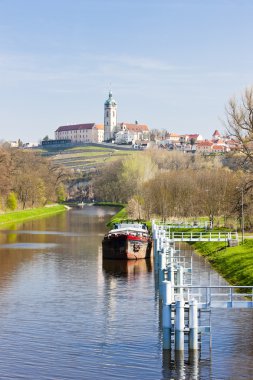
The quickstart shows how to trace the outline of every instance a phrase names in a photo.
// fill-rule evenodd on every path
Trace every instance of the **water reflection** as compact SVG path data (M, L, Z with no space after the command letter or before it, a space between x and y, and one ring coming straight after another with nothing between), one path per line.
M204 360L203 363L200 360L200 352L196 350L190 350L189 352L185 351L175 351L163 350L163 364L162 368L163 380L173 379L182 380L189 379L193 380L202 379L211 379L209 371L201 371L203 372L200 377L200 366L204 368ZM210 361L208 361L208 368L210 368Z
M215 310L212 314L213 348L210 354L208 337L202 341L202 351L200 359L197 352L178 354L162 350L161 329L159 331L159 300L154 293L155 279L152 260L122 261L102 260L101 243L108 217L116 210L100 207L85 207L65 214L60 214L53 217L24 223L19 230L16 225L0 233L0 245L7 245L0 252L0 338L3 350L0 350L0 378L33 380L64 379L76 380L91 379L142 379L149 380L160 379L164 380L175 379L252 379L253 332L252 327L252 311ZM213 284L222 283L221 279L202 258L194 255L194 284Z
M135 260L112 260L104 259L103 262L103 270L105 274L117 277L134 277L139 275L142 273L152 272L153 262L150 260L145 259Z

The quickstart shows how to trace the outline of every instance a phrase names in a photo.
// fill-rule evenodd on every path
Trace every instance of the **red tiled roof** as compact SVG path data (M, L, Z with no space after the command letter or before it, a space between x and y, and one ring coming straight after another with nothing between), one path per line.
M213 132L213 136L220 136L220 134L218 130L215 130L214 134Z
M197 142L197 146L211 146L214 144L212 142L208 141L199 141L201 142Z
M89 123L87 124L79 124L73 125L61 126L54 132L70 131L77 130L81 130L92 129L95 125L95 123Z
M180 137L180 135L176 133L169 133L169 136L172 137Z
M189 134L188 137L191 138L197 138L201 135L197 134Z
M96 129L100 130L104 130L104 125L100 124L97 124L95 125Z
M135 124L123 123L125 122L119 124L122 128L124 124L125 125L127 130L132 131L140 132L143 131L149 131L149 129L147 125L137 124L133 123Z
M220 145L213 145L212 149L215 150L219 150L223 151L224 149L224 147Z

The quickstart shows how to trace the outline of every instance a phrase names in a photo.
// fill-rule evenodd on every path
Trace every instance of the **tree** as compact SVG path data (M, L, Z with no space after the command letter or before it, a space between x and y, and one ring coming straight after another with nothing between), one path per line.
M10 192L7 198L6 204L8 209L12 210L13 212L17 207L17 200L16 196L14 192Z
M191 138L190 140L191 150L193 150L193 146L194 146L196 142L196 138Z
M63 184L61 182L60 184L57 188L56 191L57 195L57 199L60 203L65 201L67 196L65 188Z
M41 140L44 141L48 141L49 140L49 136L47 135Z
M229 136L237 142L238 142L238 151L241 152L244 158L242 166L248 170L253 171L253 87L249 87L251 88L246 88L239 102L236 98L231 98L226 109L226 121L225 123Z

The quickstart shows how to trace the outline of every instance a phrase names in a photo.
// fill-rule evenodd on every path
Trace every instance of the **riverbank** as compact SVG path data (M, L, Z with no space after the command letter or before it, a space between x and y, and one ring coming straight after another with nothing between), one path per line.
M3 214L0 215L0 228L11 223L22 222L31 219L35 219L55 214L61 212L66 211L66 206L57 204L57 205L48 206L44 207L37 208L24 210L10 212Z
M244 244L241 244L235 247L227 247L224 243L214 242L198 242L190 244L196 249L196 253L206 258L217 272L232 285L245 286L253 286L253 240L249 239L245 239ZM113 216L107 225L111 229L114 223L118 223L122 220L127 220L128 217L126 208L122 208L118 213ZM200 232L204 230L198 229L187 229L188 232ZM224 231L224 227L219 229L215 229L215 231ZM186 232L186 229L177 229L178 232L182 231ZM151 222L146 222L150 226Z
M115 223L119 223L124 220L127 220L128 217L126 208L123 207L112 217L106 225L108 227L111 229Z
M253 284L253 241L246 239L243 245L241 244L235 247L228 247L224 246L224 243L200 242L197 242L192 245L195 249L197 253L204 257L210 262L214 269L222 275L231 285L252 286Z

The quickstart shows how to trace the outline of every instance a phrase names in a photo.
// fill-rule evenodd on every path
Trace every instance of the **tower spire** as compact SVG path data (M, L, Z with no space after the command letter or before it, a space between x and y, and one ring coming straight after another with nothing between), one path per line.
M109 90L109 96L107 100L105 101L104 106L104 140L107 141L111 141L113 138L117 123L117 104L115 100L113 99L111 90Z

